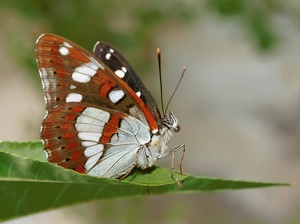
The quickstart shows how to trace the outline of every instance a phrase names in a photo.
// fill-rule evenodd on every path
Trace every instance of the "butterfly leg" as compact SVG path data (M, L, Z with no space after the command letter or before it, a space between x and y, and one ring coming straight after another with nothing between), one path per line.
M174 166L175 162L175 153L178 149L183 148L182 154L179 165L180 167L180 173L182 176L183 172L183 162L185 151L185 144L182 144L178 146L177 147L170 150L169 153L169 154L172 153L172 162L171 167L173 178L179 186L181 188L183 187L184 181L179 181L175 172Z
M185 144L182 144L181 146L183 149L182 154L179 165L180 167L180 174L183 175L183 163L186 147L185 149Z

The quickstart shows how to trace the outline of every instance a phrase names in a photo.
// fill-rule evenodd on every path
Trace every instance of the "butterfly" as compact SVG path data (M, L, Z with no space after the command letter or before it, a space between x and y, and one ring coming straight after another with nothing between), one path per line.
M178 132L180 128L178 121L171 111L161 114L151 94L124 57L116 48L105 42L97 42L93 50L93 55L68 39L52 34L43 34L36 41L36 60L42 82L46 107L46 115L42 123L41 132L41 137L48 160L65 168L95 176L118 178L126 176L136 167L143 169L153 166L155 161L172 153L174 149L169 150L167 145L172 136L173 132Z

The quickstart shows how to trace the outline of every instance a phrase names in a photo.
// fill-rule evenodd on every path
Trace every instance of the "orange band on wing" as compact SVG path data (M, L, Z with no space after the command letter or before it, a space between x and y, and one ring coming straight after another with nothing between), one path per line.
M115 115L111 115L111 116L109 120L105 125L103 129L101 138L100 139L100 143L105 144L109 142L113 134L115 134L117 131L118 130L121 118L120 117Z
M150 128L152 131L158 129L158 125L157 122L151 112L147 105L143 102L141 98L137 96L137 95L122 79L116 76L115 75L115 79L116 79L120 82L121 86L125 88L134 99L134 100L138 105L142 111L145 116L146 119L148 123Z

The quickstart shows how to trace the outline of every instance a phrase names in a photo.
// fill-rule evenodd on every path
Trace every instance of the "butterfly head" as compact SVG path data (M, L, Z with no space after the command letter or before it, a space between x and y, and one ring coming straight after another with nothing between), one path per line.
M174 114L170 111L169 112L165 114L162 120L163 125L167 127L169 129L173 129L174 132L178 132L180 131L180 127L177 119Z

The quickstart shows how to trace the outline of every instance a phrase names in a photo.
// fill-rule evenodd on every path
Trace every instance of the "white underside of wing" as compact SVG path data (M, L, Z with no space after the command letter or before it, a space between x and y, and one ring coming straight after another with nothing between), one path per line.
M130 169L134 162L139 148L139 146L134 147L132 146L126 145L128 146L115 146L109 149L110 151L114 151L115 152L113 153L107 154L102 158L100 163L93 167L88 173L90 175L95 176L99 176L117 178L121 176L126 174Z
M84 166L85 170L90 170L99 160L103 153L104 145L99 143L100 138L101 138L104 126L109 121L110 115L108 112L95 108L91 107L87 107L76 119L75 127L78 132L77 137L82 140L81 145L85 147L84 152L84 156L88 158Z
M97 176L112 177L116 178L126 174L131 168L136 160L139 149L143 148L145 144L149 142L151 137L148 127L146 126L140 121L133 117L129 116L121 121L120 128L117 133L114 134L109 144L110 148L106 152L103 158L101 158L101 161L90 170L88 172L89 175Z
M134 117L126 115L121 121L116 133L113 134L109 142L105 144L100 143L103 133L105 125L110 125L110 119L112 115L107 111L92 107L87 107L81 114L81 115L77 117L75 127L78 132L78 138L82 140L81 144L84 148L84 156L88 158L84 166L88 174L95 176L114 177L119 177L127 173L133 165L137 158L137 154L141 148L151 140L149 129L149 127L145 125L139 120Z

